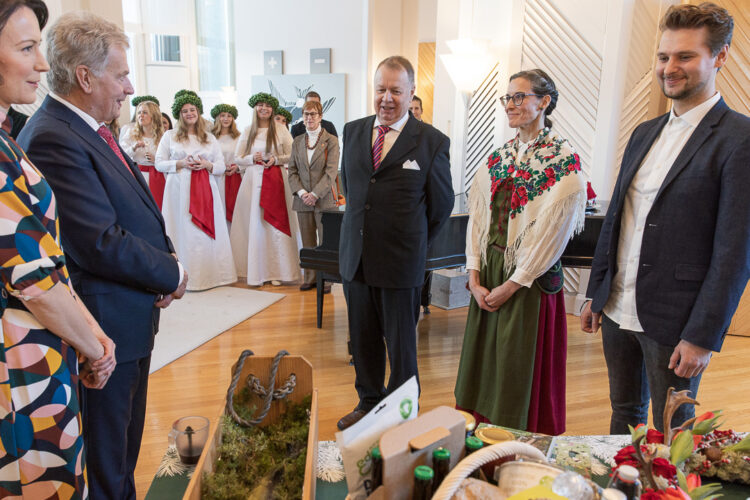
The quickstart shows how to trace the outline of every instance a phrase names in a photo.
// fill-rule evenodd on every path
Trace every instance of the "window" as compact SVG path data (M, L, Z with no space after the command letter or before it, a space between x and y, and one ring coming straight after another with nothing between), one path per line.
M201 91L221 91L223 87L235 86L234 51L233 6L233 0L195 0L196 12L196 17L199 84Z
M152 62L181 62L180 37L175 35L165 35L154 34L150 35L151 57Z

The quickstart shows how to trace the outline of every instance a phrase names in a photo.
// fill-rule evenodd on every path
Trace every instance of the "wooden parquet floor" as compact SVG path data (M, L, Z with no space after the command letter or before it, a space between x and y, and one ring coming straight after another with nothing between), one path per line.
M315 292L298 292L297 287L275 287L267 285L262 290L287 294L286 298L158 371L150 377L146 423L136 475L137 498L144 498L167 445L167 436L173 421L182 416L199 415L216 418L222 409L232 366L243 349L250 349L259 355L274 355L281 349L304 356L314 367L315 386L319 389L320 440L334 439L336 421L358 403L354 387L354 369L348 363L346 306L340 285L335 285L332 294L326 297L322 330L315 328ZM577 316L568 316L567 434L588 434L607 433L610 413L606 370L599 337L586 334L580 330ZM420 403L422 409L430 409L440 405L454 405L453 391L464 329L466 308L447 311L432 306L432 313L420 321L418 329L418 355L422 392ZM724 408L727 427L750 431L750 399L742 388L750 377L750 337L728 337L722 352L715 356L703 378L698 398L705 410Z

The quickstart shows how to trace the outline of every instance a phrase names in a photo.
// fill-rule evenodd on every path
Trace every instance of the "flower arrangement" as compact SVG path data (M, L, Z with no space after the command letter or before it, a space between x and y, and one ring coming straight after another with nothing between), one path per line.
M645 500L671 499L694 500L710 500L720 496L721 485L717 483L702 485L700 476L750 483L750 436L743 439L732 431L718 430L721 411L704 413L685 422L678 428L671 428L670 423L675 410L684 403L698 403L687 395L688 391L676 392L670 387L664 413L665 433L648 428L643 423L631 429L632 444L620 450L614 458L617 466L630 465L639 470L644 489L641 498Z

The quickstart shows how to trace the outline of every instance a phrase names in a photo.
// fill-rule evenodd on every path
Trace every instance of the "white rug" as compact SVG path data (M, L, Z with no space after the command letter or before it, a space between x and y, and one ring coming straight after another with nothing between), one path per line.
M225 286L201 292L187 292L181 300L174 301L169 307L161 312L160 329L155 338L155 344L152 354L150 372L152 373L169 363L186 354L225 331L233 327L285 297L284 294L257 291Z

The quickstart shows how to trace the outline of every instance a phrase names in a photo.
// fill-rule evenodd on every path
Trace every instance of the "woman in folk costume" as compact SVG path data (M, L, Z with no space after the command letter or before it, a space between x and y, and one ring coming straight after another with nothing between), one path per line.
M211 111L211 115L214 121L212 132L219 143L223 156L226 168L223 179L218 179L218 189L224 205L227 223L231 224L235 204L241 180L238 166L234 160L234 154L240 134L236 124L238 113L236 106L225 104L217 104Z
M583 227L586 198L586 186L578 156L567 141L551 130L552 124L548 116L556 106L558 95L552 80L544 71L536 69L511 75L507 95L502 98L510 126L518 130L516 137L491 154L486 168L480 168L470 188L466 251L471 299L455 391L457 407L474 413L479 421L554 435L565 431L565 386L567 335L562 272L559 259L569 239Z
M246 277L248 284L258 286L270 281L275 285L285 282L298 282L301 278L298 253L301 243L297 220L292 210L291 194L284 164L288 163L291 153L292 137L287 129L277 126L273 118L274 111L278 106L278 100L267 93L258 93L250 98L249 104L254 110L252 124L244 130L238 142L234 160L244 172L235 207L230 237L238 275Z
M202 101L194 92L183 92L175 96L172 112L177 122L175 129L166 132L158 146L156 157L156 169L167 174L162 211L167 231L189 276L188 290L201 290L236 282L236 277L224 212L216 181L222 178L225 168L224 160L219 144L213 135L208 132L201 117Z
M158 207L162 208L163 196L166 179L164 174L156 170L154 163L157 147L164 133L159 106L154 101L141 101L136 107L136 122L134 126L130 127L129 132L121 139L120 143L124 150L137 165L144 176Z

